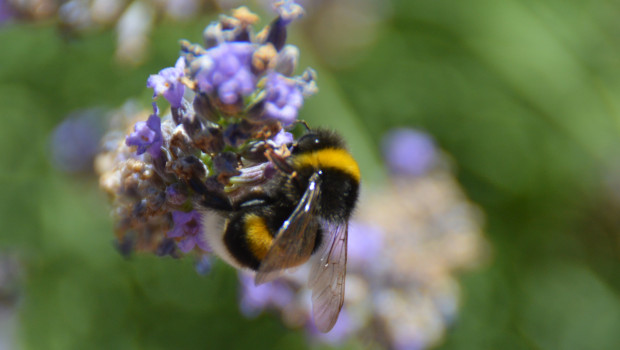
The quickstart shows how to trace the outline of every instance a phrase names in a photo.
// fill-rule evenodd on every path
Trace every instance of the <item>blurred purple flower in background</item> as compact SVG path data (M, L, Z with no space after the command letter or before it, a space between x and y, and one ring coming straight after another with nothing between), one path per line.
M195 76L199 90L206 93L215 93L224 104L233 104L238 102L240 96L246 96L252 93L255 89L256 79L252 73L250 64L254 50L254 46L250 43L244 42L234 42L230 43L223 43L208 50L206 54L198 58L199 69Z
M352 221L349 224L349 237L353 237L348 241L348 250L347 261L349 269L363 269L370 268L372 265L380 255L383 249L383 237L385 234L382 230L381 226L377 224L363 224L358 221Z
M137 146L136 154L140 155L148 151L153 158L157 158L161 153L161 147L163 143L161 127L161 120L158 115L159 111L157 105L153 102L153 107L154 113L150 115L147 121L137 122L134 127L134 132L127 136L126 143L129 146Z
M435 144L431 136L423 132L412 129L403 128L390 131L384 138L382 143L384 154L388 167L394 174L419 176L423 174L431 168L436 160L437 152Z
M171 238L175 238L179 240L177 245L182 252L186 253L190 252L196 245L202 250L206 252L210 251L208 244L202 234L201 214L196 211L186 212L178 211L174 211L172 215L174 226L172 230L167 233L167 236Z
M240 271L239 275L240 285L240 308L243 314L249 317L255 317L267 308L284 308L294 300L295 296L295 291L286 284L276 280L276 281L258 286L254 284L254 276Z
M185 62L184 58L180 57L177 61L174 67L165 68L155 75L150 76L147 81L147 87L155 89L153 97L163 95L166 100L170 103L172 107L177 108L181 106L181 104L185 90L185 86L181 83L180 78L184 76Z
M53 161L53 165L59 170L70 173L87 172L93 170L93 161L99 149L99 143L104 131L102 120L103 116L103 111L99 109L90 109L72 113L60 124L53 131L51 137L51 156Z

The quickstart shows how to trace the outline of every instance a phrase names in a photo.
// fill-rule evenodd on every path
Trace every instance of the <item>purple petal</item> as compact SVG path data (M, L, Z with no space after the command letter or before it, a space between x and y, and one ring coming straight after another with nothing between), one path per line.
M268 76L265 88L266 93L265 114L267 118L275 119L280 121L285 125L292 123L297 118L298 110L303 105L303 96L295 81L278 73L272 73Z
M218 67L219 70L226 76L231 76L233 75L240 69L241 65L238 58L231 54L227 55L226 54L226 58L220 61Z
M174 67L170 67L163 69L156 75L151 75L147 80L147 87L154 89L154 97L161 95L163 95L173 107L177 108L181 106L183 96L185 89L184 85L181 83L180 78L184 76L185 61L182 57L177 60Z
M153 114L154 115L150 115L148 119L147 118L146 126L156 134L157 134L156 130L160 130L161 128L161 120L158 116Z
M297 89L295 89L289 94L288 103L289 105L293 106L298 109L302 107L303 103L303 96L301 92Z
M175 68L177 71L184 72L185 66L186 68L185 60L183 57L179 57L175 64Z
M219 71L214 71L212 75L210 81L211 79L211 83L215 86L218 86L224 82L226 80L227 76L221 72Z
M278 146L279 146L283 144L288 144L293 142L294 138L292 134L292 133L287 132L283 129L281 129L273 138L273 142Z
M166 79L159 75L150 75L148 79L147 80L147 87L149 88L153 88L154 90L154 97L163 93L164 93L167 88L166 83Z
M184 232L183 228L179 226L175 226L173 229L167 232L167 236L170 238L176 238L184 236Z
M237 92L239 84L234 80L231 79L221 85L218 90L218 94L223 103L230 104L237 102L238 97Z
M185 90L185 86L181 84L177 84L179 85L172 86L166 91L163 94L164 98L169 101L172 107L177 108L181 107L184 94Z
M251 72L251 58L254 48L253 44L242 42L237 42L233 43L223 43L208 50L204 57L198 58L202 61L208 62L210 64L201 64L198 72L196 75L196 79L199 89L204 92L209 93L217 92L217 96L224 104L231 104L235 103L239 100L239 96L246 96L250 94L254 91L256 85L254 76Z
M177 245L182 252L187 253L194 249L195 243L195 238L191 236L188 236L177 243Z
M201 242L202 226L200 213L193 211L189 212L175 211L172 214L174 224L174 228L167 233L168 237L175 238L183 238L178 244L179 248L185 253L193 249L196 244L199 244L199 247L208 249L206 242Z

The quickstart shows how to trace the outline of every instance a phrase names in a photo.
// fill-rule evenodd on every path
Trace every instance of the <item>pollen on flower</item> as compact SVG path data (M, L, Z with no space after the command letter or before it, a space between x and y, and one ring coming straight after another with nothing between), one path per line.
M232 11L232 16L240 21L241 26L246 26L253 25L259 21L259 16L258 16L250 11L247 6L242 6Z
M252 67L255 72L264 72L268 67L272 68L274 60L278 53L275 48L270 42L268 44L260 46L254 53L252 57Z

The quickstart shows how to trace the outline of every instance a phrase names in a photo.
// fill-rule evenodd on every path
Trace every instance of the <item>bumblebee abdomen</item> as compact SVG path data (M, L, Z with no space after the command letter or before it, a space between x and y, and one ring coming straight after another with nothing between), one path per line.
M273 239L273 234L268 228L266 224L265 218L250 212L242 212L230 218L227 222L223 238L227 250L240 266L249 268L253 270L258 269L260 262L264 257L270 246Z
M225 227L223 239L227 250L240 266L249 268L253 270L257 270L261 262L267 254L273 243L274 238L282 224L290 214L290 211L276 206L261 206L239 212L229 218Z

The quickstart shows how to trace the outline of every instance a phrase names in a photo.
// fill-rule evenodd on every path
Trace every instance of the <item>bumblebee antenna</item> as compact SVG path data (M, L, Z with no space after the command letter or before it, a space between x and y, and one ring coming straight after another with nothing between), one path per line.
M296 120L291 124L284 129L290 130L294 129L297 125L301 124L302 125L306 128L306 131L308 131L312 130L308 123L304 120Z

